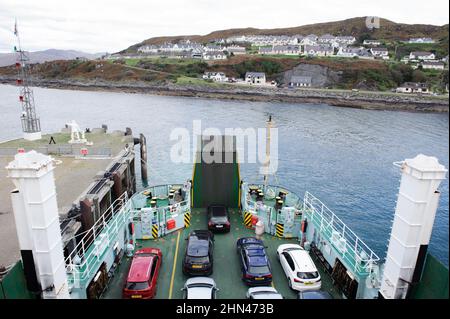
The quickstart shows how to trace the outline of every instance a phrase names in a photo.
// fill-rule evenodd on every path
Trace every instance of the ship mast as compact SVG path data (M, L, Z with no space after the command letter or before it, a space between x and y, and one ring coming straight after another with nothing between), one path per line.
M265 161L264 180L264 189L266 189L268 182L270 162L270 155L271 131L273 124L271 115L269 115L269 120L267 121L267 125L266 144L266 157Z
M41 133L40 120L37 116L35 108L34 97L32 89L30 88L31 82L29 78L29 65L28 67L29 58L26 53L22 49L20 39L17 27L17 21L16 19L14 29L14 34L17 38L18 44L18 48L14 47L17 57L16 67L18 72L17 85L20 86L20 92L19 99L22 107L21 120L24 139L33 141L41 139Z

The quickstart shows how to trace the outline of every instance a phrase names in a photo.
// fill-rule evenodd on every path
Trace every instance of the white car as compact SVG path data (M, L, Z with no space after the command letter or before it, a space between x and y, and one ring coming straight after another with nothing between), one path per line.
M300 246L295 244L283 244L278 247L277 252L277 256L279 259L282 267L288 280L289 286L290 288L298 291L313 290L319 290L321 287L321 277L313 261L309 255L309 253Z
M188 279L185 283L184 288L181 289L184 291L184 299L216 299L216 293L219 289L216 287L216 283L212 278L206 277L195 277Z
M277 292L275 288L267 286L264 286L260 287L255 287L249 288L246 295L247 299L283 299L283 296Z

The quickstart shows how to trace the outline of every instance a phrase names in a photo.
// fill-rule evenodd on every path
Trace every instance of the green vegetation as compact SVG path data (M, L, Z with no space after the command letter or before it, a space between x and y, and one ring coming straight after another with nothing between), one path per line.
M247 60L232 66L235 72L238 73L241 78L244 78L246 72L250 71L255 72L262 72L266 73L266 76L270 77L282 71L282 65L276 61L268 60Z

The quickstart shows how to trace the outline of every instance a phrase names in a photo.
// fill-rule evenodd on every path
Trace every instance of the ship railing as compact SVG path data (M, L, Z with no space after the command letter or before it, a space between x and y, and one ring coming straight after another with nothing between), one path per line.
M303 212L308 222L313 222L315 226L319 228L320 233L332 244L344 263L353 271L361 275L365 275L369 274L380 259L374 251L360 238L337 216L324 204L318 199L306 191L303 202Z
M275 200L275 198L280 193L278 192L283 191L287 192L286 200L285 201L284 206L289 207L293 207L298 209L302 209L302 203L301 198L296 195L295 193L284 187L277 186L273 185L268 185L266 186L262 184L244 183L242 188L246 204L250 206L256 207L256 201L252 199L249 195L249 185L256 186L261 189L264 193L266 198ZM266 205L268 211L269 209L273 208Z
M151 191L152 196L157 197L166 197L169 193L169 192L172 187L178 187L183 188L184 185L180 184L165 184L161 185L157 185L149 187L142 191L136 194L131 197L131 201L133 206L133 209L138 210L142 208L147 207L147 198L146 192L150 193ZM190 197L190 187L187 187L185 196L186 200L185 200L176 204L183 206L186 204L190 204L189 195ZM174 204L168 204L167 207L168 207Z
M101 262L101 258L107 247L111 245L117 238L120 228L126 223L130 221L132 210L131 202L128 199L128 195L125 191L120 197L113 202L105 212L88 231L78 235L83 235L82 239L77 241L78 243L65 259L66 269L68 276L69 286L74 286L78 285L94 274L98 269Z

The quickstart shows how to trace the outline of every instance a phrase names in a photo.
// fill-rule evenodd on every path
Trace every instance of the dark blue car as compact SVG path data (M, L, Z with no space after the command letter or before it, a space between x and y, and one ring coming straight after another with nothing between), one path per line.
M237 251L240 258L242 273L242 278L245 283L250 286L256 286L261 285L266 286L271 284L272 278L270 263L266 253L264 243L260 240L253 237L248 237L246 238L242 238L237 241Z

